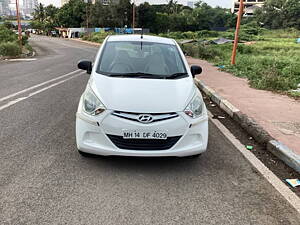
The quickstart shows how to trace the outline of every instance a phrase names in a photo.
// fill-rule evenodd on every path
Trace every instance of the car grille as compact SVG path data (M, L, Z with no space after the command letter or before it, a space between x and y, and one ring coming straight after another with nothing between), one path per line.
M165 140L153 139L125 139L121 136L111 135L107 134L108 138L119 148L121 149L134 150L166 150L172 148L178 141L181 137L182 136L169 137Z
M161 121L170 119L175 118L179 116L177 113L173 112L169 113L147 113L146 114L151 115L153 119L151 122L151 123ZM138 119L138 118L141 114L145 114L145 113L137 113L129 112L115 111L111 114L113 115L121 118L138 122L140 122Z

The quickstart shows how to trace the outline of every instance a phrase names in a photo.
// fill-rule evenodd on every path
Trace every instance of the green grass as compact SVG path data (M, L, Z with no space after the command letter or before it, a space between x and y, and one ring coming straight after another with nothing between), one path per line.
M95 33L88 34L84 34L82 35L82 39L85 40L93 42L100 43L100 44L103 43L104 39L109 35L111 35L114 33L106 32L107 33L93 32Z
M224 70L234 74L239 77L243 77L248 78L251 87L284 93L297 97L297 93L291 94L290 90L295 89L300 82L300 44L296 44L296 37L300 37L300 32L296 30L288 31L276 30L278 31L265 31L257 37L255 43L251 45L239 44L237 54L236 65L231 65L230 60L232 49L232 44L216 45L204 45L200 43L192 44L187 44L182 47L184 51L186 51L188 55L207 60L218 66L225 66Z

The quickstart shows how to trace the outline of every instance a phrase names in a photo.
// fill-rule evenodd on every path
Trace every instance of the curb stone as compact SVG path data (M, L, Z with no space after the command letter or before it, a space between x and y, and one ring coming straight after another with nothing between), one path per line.
M89 41L87 41L80 39L74 38L70 38L67 40L75 41L87 44L95 46L99 46L102 44L98 43Z
M277 157L281 159L289 166L293 168L299 172L300 174L300 167L299 169L300 161L300 156L296 154L290 149L282 143L276 140L272 140L267 143L267 150L269 151Z
M195 77L195 83L198 88L202 91L217 105L231 117L235 121L253 137L257 142L265 146L267 150L271 152L274 155L281 160L290 167L294 169L300 173L300 156L296 154L290 149L282 143L276 140L265 130L252 118L248 116L242 112L233 105L227 100L218 95L214 90L206 85L201 81Z

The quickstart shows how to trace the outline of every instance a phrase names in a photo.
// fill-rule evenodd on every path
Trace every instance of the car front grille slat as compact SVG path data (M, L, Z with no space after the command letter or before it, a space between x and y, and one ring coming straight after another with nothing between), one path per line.
M173 112L171 113L147 113L146 114L151 115L153 119L151 123L161 121L170 119L175 118L179 116L177 113ZM137 113L127 112L115 111L111 114L120 118L121 118L133 121L139 122L138 118L141 114L145 114L145 113Z
M107 134L108 138L112 141L114 145L121 149L134 150L166 150L172 148L178 141L181 137L181 136L168 137L166 140L152 139L125 139L121 136Z

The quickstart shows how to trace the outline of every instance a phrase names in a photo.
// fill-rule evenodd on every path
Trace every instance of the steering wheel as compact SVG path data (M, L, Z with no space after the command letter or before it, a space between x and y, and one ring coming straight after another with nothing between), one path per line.
M117 67L118 68L122 68L122 71L123 69L125 73L126 72L134 71L133 67L132 66L125 63L119 62L115 63L113 63L110 67L110 71L113 72L115 72L113 69ZM118 70L117 72L119 72Z

